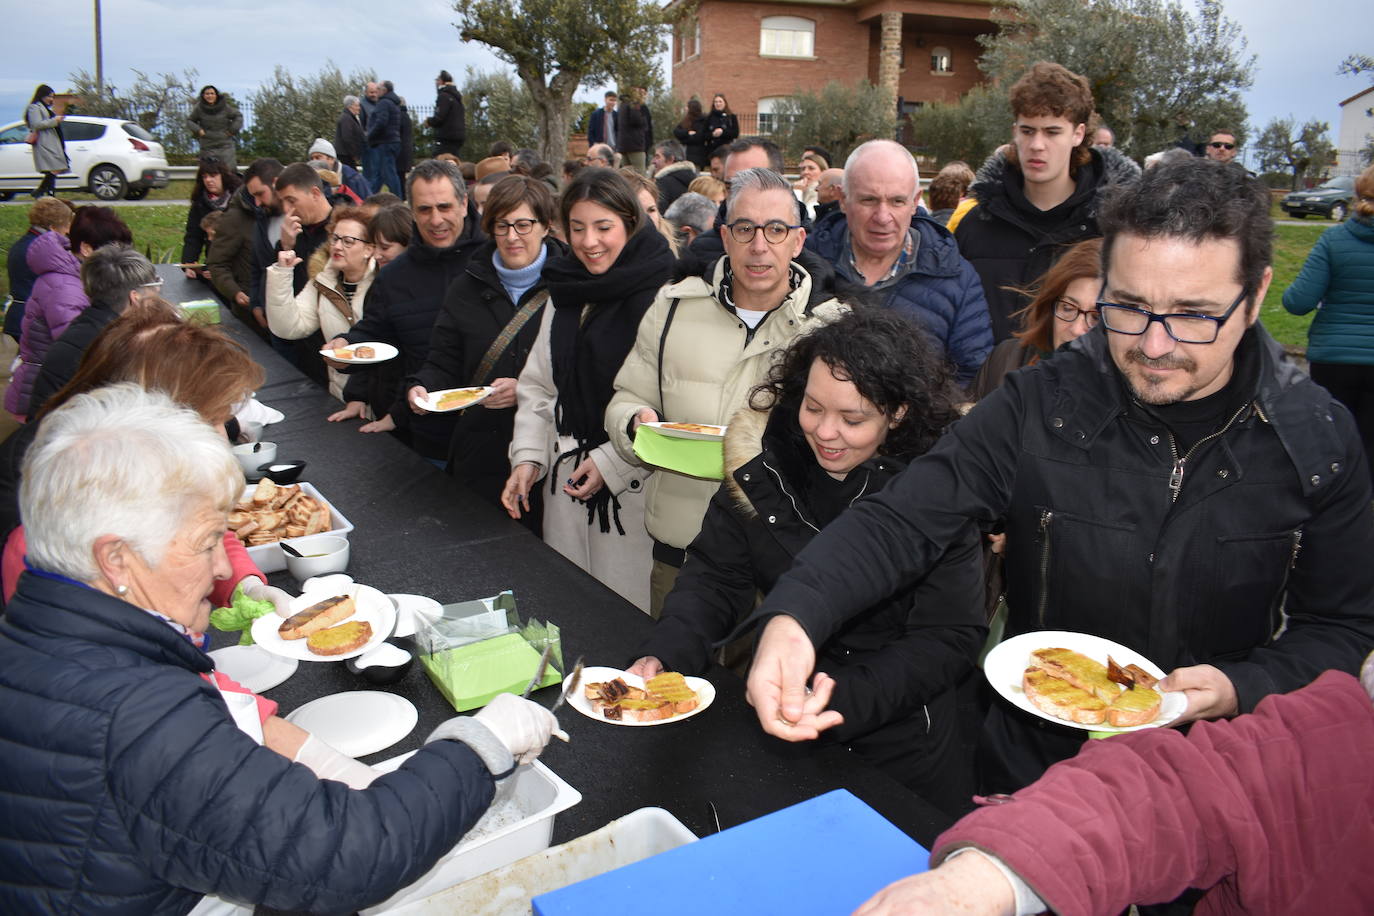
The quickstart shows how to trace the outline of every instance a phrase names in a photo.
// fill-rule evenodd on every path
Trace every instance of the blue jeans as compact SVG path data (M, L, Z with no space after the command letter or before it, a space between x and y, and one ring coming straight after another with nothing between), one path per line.
M368 149L376 167L376 180L370 180L374 193L380 191L383 184L387 185L392 192L404 199L404 189L400 181L396 168L396 159L400 146L399 141L374 145Z

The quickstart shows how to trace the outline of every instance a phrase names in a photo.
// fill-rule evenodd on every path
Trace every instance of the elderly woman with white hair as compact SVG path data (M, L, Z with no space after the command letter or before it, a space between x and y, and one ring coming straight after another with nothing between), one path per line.
M380 901L423 873L473 825L493 799L495 782L541 751L556 723L546 709L505 694L476 715L443 722L416 754L392 774L357 776L358 763L331 754L306 733L274 717L263 724L261 738L236 724L225 695L204 678L214 663L186 637L206 628L212 582L229 574L223 543L227 514L244 481L225 439L194 412L133 384L120 384L78 396L48 415L25 461L20 507L29 530L27 568L0 628L0 734L7 751L0 773L0 909L7 911L185 913L206 893L288 910L349 911Z

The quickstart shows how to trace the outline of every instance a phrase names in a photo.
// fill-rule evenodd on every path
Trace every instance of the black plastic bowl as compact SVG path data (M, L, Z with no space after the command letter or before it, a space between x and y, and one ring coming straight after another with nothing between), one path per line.
M271 463L259 466L257 470L260 476L270 479L276 484L283 485L295 482L302 474L307 464L305 461L276 461Z

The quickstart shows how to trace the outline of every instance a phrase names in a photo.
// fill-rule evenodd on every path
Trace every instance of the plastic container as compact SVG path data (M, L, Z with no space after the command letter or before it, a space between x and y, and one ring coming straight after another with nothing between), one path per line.
M438 892L548 848L551 840L555 815L581 802L582 794L536 760L499 784L493 810L508 799L526 813L523 818L483 832L484 826L480 821L472 831L482 835L461 842L418 880L376 906L361 911L365 916L394 912L405 904L423 900ZM411 755L405 754L375 765L375 769L389 773ZM450 913L467 911L458 909L444 911Z
M277 572L286 569L285 555L278 542L247 547L247 553L261 571L265 573ZM313 485L307 482L302 482L298 485L304 493L318 499L328 507L330 513L331 527L330 531L318 533L334 535L346 539L354 527L329 500L325 499ZM253 485L246 486L241 498L250 499L254 489Z
M661 808L651 807L639 809L593 832L556 847L536 853L423 899L400 906L388 912L410 916L463 913L467 916L529 916L532 897L621 867L695 841L697 837L670 813ZM654 907L650 905L642 908L652 911Z

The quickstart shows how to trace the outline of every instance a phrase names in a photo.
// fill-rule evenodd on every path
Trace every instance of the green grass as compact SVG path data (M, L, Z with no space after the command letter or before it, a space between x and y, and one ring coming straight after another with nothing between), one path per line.
M156 263L171 263L179 260L187 215L187 206L124 207L118 208L119 215L131 228L135 247ZM27 208L20 206L0 206L0 256L7 258L9 247L28 230ZM0 270L0 300L9 293L8 271Z
M1292 352L1305 352L1307 341L1307 330L1315 313L1299 316L1288 313L1281 304L1282 294L1294 280L1319 236L1334 224L1323 221L1301 226L1276 226L1273 264L1274 274L1272 282L1261 309L1261 319L1269 333Z

